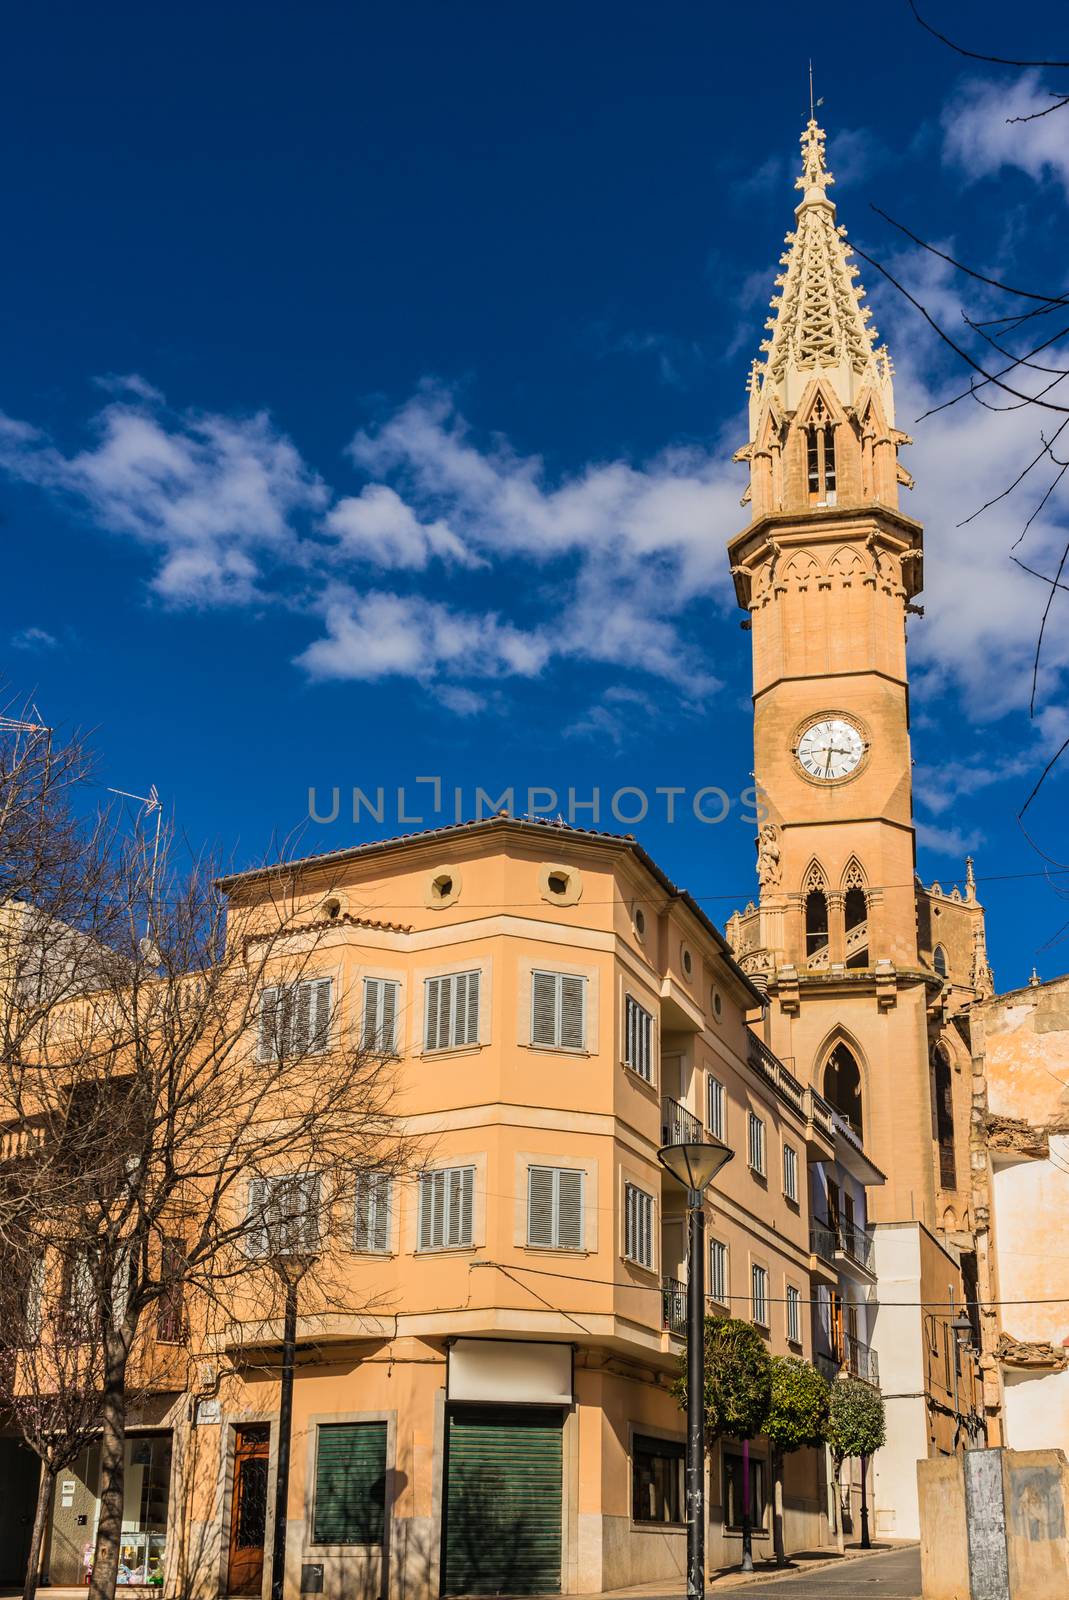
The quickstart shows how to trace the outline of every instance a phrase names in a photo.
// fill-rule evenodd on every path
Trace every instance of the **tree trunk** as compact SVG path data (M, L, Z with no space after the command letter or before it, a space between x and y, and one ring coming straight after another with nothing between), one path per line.
M101 1446L101 1484L98 1528L88 1600L114 1600L118 1574L124 1495L125 1433L127 1347L120 1334L109 1331L104 1338L104 1379Z
M30 1548L23 1589L23 1600L34 1600L39 1581L45 1532L56 1472L42 1461Z
M843 1504L842 1479L842 1461L833 1461L834 1498L836 1518L836 1538L837 1550L841 1555L844 1551Z
M773 1447L772 1455L773 1489L774 1496L773 1519L773 1533L775 1560L778 1567L786 1566L783 1513L783 1482L784 1460L783 1452Z

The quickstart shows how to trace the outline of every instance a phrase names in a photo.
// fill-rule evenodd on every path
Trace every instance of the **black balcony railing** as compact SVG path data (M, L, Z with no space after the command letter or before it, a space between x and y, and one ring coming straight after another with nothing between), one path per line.
M687 1323L687 1284L678 1280L666 1278L662 1282L663 1314L663 1327L675 1335L685 1336Z
M667 1146L705 1142L705 1134L700 1120L682 1105L673 1099L666 1097L662 1099L662 1145Z
M837 1245L837 1238L834 1229L825 1222L817 1220L810 1222L810 1249L812 1253L828 1263L834 1264Z
M849 1374L875 1387L879 1386L878 1354L868 1345L847 1331L844 1335L844 1363Z
M874 1271L874 1241L870 1231L839 1218L836 1225L840 1243L840 1249L855 1263L870 1273Z
M751 1065L774 1089L788 1103L800 1113L803 1108L804 1090L802 1085L775 1054L753 1030L748 1027L748 1059Z

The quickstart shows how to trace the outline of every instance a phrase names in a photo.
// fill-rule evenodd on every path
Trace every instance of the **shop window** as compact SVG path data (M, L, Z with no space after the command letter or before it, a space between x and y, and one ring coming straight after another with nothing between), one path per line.
M724 1522L729 1531L741 1531L743 1524L743 1459L741 1455L725 1450L723 1459L724 1471ZM761 1529L765 1526L767 1515L767 1491L766 1462L750 1454L750 1488L749 1505L751 1528Z
M166 1552L168 1502L171 1464L171 1435L130 1438L126 1444L123 1522L120 1544L118 1584L161 1586Z
M332 1545L378 1545L384 1541L387 1431L385 1422L322 1424L317 1428L313 1543Z
M685 1523L684 1486L685 1447L683 1443L635 1434L632 1445L632 1516L634 1521L681 1525Z

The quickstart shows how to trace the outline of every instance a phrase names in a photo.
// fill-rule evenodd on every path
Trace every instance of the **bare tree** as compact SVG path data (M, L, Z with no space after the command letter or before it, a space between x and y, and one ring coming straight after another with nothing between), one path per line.
M973 312L963 305L960 329L951 331L879 261L855 246L856 253L873 266L918 313L969 374L967 385L932 411L972 402L989 410L1024 411L1036 416L1036 448L1001 492L966 515L962 525L977 518L1025 484L1036 484L1036 499L1009 557L1048 591L1038 613L1028 713L1035 718L1043 650L1056 597L1069 586L1064 580L1069 557L1068 542L1053 573L1041 571L1017 553L1038 518L1064 489L1069 459L1062 437L1069 425L1069 401L1062 386L1069 373L1063 347L1069 336L1069 295L1063 287L1018 286L957 259L875 205L876 213L918 247L949 265L964 281L989 299L993 295L1002 300L994 316L988 303ZM974 49L934 27L914 0L905 0L917 24L946 49L964 59L1003 69L1069 71L1069 60L1008 55ZM1018 822L1032 847L1053 866L1067 865L1046 855L1031 836L1023 820L1050 773L1069 748L1069 736L1051 758L1017 811ZM1069 112L1069 92L1049 90L1049 104L1027 115L1006 118L1007 123L1022 123Z
M24 900L5 949L22 982L0 983L7 1018L0 1025L0 1127L16 1151L0 1186L0 1249L31 1239L46 1262L76 1263L94 1312L99 1341L101 1484L90 1600L112 1600L117 1579L123 1502L125 1437L131 1390L152 1381L154 1325L164 1307L194 1347L211 1323L269 1323L278 1315L281 1279L271 1262L294 1253L307 1259L301 1295L306 1307L358 1309L340 1252L352 1240L353 1206L375 1176L394 1172L406 1157L406 1143L390 1113L393 1058L353 1031L333 977L324 976L322 950L340 931L322 908L328 885L311 892L286 867L267 870L229 903L209 861L183 868L173 839L165 835L152 863L140 841L124 848L111 831L89 824L81 831L89 904L106 906L106 916L64 922ZM73 980L62 965L65 951L79 972ZM52 1271L45 1288L61 1288Z

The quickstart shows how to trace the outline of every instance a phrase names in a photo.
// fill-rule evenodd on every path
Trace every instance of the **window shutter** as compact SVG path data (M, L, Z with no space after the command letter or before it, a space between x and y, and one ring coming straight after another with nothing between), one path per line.
M583 1244L583 1218L582 1213L583 1175L582 1171L560 1170L557 1174L558 1204L558 1218L556 1244L561 1248L581 1249Z
M420 1180L420 1216L419 1241L421 1249L429 1249L441 1244L439 1223L441 1214L441 1194L446 1175L442 1172L425 1173Z
M528 1174L528 1243L532 1245L552 1247L555 1242L553 1235L554 1170L543 1167L530 1167Z
M292 1037L288 1044L289 1053L300 1056L309 1050L312 1036L312 993L313 985L309 983L298 983L295 987Z
M382 986L377 979L364 979L364 1007L362 1048L373 1050L378 1049L381 1026L380 1017L380 1001Z
M249 1226L245 1238L246 1253L253 1258L267 1254L267 1221L265 1213L268 1195L268 1187L265 1179L252 1179L249 1186L248 1219Z
M448 1244L463 1246L472 1244L473 1231L474 1168L460 1168L451 1172Z
M426 1007L424 1044L426 1049L434 1049L438 1047L438 1037L441 990L443 980L435 978L426 980L425 991Z
M332 982L329 978L314 981L310 986L312 993L312 1029L309 1045L311 1052L322 1052L329 1047L332 1016Z
M381 984L381 1004L380 1049L385 1053L392 1054L396 1047L396 1025L397 1003L399 984L385 981Z
M553 973L535 972L532 976L532 1044L551 1046L557 1044L556 1007L558 979Z
M437 1048L446 1048L454 1042L453 1033L455 1022L456 992L456 978L443 978L439 980L439 1017L437 1041Z
M381 1544L384 1538L387 1428L385 1423L320 1424L317 1439L313 1541L318 1544Z
M625 1185L625 1256L630 1259L634 1259L635 1253L635 1210L636 1190L630 1185Z
M277 988L268 988L263 991L260 1001L258 1056L261 1061L270 1061L276 1059L280 1053L279 1026L280 1017L279 992Z
M561 1018L559 1043L562 1047L580 1049L584 1046L585 979L579 977L564 975L559 979L561 997L560 1014Z
M466 1005L466 1028L463 1040L460 1040L458 1031L458 1043L474 1044L478 1042L479 1022L479 972L473 972L466 975L467 982Z
M357 1175L355 1188L354 1229L354 1249L384 1253L389 1249L391 1186L390 1178L384 1173L366 1172Z

